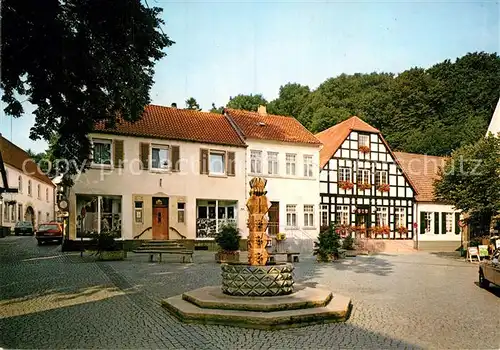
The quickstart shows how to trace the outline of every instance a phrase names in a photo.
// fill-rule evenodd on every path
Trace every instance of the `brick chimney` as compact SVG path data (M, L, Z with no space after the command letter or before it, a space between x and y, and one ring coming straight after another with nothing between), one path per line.
M258 110L259 111L257 111L259 115L263 115L263 116L267 115L266 106L264 105L259 105Z

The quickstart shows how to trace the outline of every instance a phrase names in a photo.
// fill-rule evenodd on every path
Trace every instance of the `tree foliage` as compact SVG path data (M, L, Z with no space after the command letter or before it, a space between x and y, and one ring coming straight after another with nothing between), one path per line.
M201 111L201 109L195 98L191 97L185 101L186 107L186 109L190 110L194 110Z
M150 8L139 0L105 0L101 1L59 0L46 1L30 0L23 1L7 0L2 3L2 30L1 53L2 68L1 85L6 114L18 117L23 113L22 100L27 100L36 106L34 113L36 120L29 136L35 140L42 138L48 141L56 131L60 136L54 151L56 157L70 160L79 165L83 163L90 153L90 144L87 136L98 122L104 122L111 127L119 116L128 121L138 120L141 116L145 105L150 102L149 91L153 83L154 63L166 55L162 50L174 43L161 30L160 8Z
M452 157L447 160L446 164L440 173L440 177L435 184L435 194L438 199L472 215L477 216L490 218L500 212L500 133L496 136L490 133L486 138L481 138L475 143L461 147L452 153Z
M217 107L216 107L215 103L212 103L212 108L210 110L211 113L223 114L224 108L223 106Z
M251 95L253 94L247 95L240 94L234 97L230 97L230 99L226 106L230 108L251 111L257 111L259 105L267 105L267 100L260 94L259 94Z

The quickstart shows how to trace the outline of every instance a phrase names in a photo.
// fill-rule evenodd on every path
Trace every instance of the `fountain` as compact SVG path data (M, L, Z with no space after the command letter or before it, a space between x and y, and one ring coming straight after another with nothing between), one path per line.
M265 188L267 180L257 177L250 181L250 197L247 202L249 235L247 243L248 263L238 262L222 264L222 285L205 287L183 293L183 294L162 300L162 305L182 321L268 329L292 327L325 322L344 321L348 318L352 303L348 297L333 294L325 287L302 284L295 285L293 278L294 265L290 263L268 263L267 240L266 232L268 221L266 216L269 209Z

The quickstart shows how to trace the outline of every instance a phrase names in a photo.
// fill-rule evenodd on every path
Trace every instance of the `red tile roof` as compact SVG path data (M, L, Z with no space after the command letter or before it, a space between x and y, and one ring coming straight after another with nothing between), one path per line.
M274 115L270 114L262 115L255 112L226 108L225 113L234 123L240 130L243 136L248 139L270 140L283 142L298 143L320 146L321 142L296 119L292 117Z
M315 135L323 144L323 147L320 152L320 167L323 168L329 160L335 153L344 141L352 131L357 131L375 133L381 134L379 130L373 127L356 116L354 116L348 119L325 130L320 132Z
M2 136L0 136L0 149L4 163L13 167L20 171L37 179L40 181L55 187L54 183L50 179L49 177L39 170L37 165L34 161L30 161L30 157L28 153L14 144L9 141ZM8 183L9 187L13 188L17 188L18 184L16 179L16 183ZM3 186L3 182L1 185Z
M96 125L95 131L122 135L174 140L178 140L244 147L246 146L243 140L234 129L224 115L199 111L167 107L155 105L149 105L145 107L144 114L140 120L134 123L124 121L120 121L114 129L106 129L103 122Z
M434 192L434 181L439 178L438 173L439 168L444 166L447 158L441 157L433 156L400 152L394 152L395 155L399 163L406 175L410 178L418 193L416 197L416 201L429 202L435 201Z

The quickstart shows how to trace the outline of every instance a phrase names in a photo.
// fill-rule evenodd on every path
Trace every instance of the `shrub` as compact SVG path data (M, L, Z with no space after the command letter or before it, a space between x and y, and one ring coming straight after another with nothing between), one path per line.
M219 232L215 235L215 241L223 251L235 251L239 250L239 243L241 236L239 230L233 225L225 225L220 228Z
M120 235L115 232L111 231L101 231L101 233L93 233L92 238L91 245L96 247L97 254L104 251L118 251L123 249L121 242L117 242L115 239Z
M329 261L330 257L338 258L338 250L340 247L340 237L335 231L335 229L332 224L328 229L322 232L318 236L318 242L315 242L316 249L315 250L314 255L317 255L320 261Z
M346 250L354 250L354 239L350 236L346 236L343 241L342 244L342 248Z

